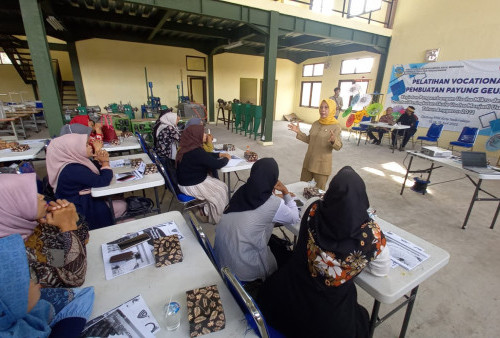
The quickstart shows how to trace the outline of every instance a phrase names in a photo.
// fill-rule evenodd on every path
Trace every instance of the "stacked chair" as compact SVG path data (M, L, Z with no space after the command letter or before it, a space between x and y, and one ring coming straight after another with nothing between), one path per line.
M262 106L258 106L250 104L232 103L232 109L234 121L232 131L233 132L246 136L249 135L249 138L254 137L254 141L259 136L263 135L259 131L262 121Z

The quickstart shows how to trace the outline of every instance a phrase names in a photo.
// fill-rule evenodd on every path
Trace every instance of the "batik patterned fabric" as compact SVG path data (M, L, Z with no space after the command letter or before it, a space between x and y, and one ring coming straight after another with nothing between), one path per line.
M169 158L174 159L176 154L173 154L172 147L176 148L180 140L180 135L179 131L175 128L171 126L167 126L160 132L158 136L157 149L157 154L161 157Z
M26 239L25 244L31 273L33 278L44 287L73 287L82 285L84 283L87 265L85 244L88 242L89 237L87 224L80 218L77 224L77 230L61 233L58 227L47 224L39 224L34 230L33 234Z
M154 248L154 254L156 263L156 267L166 266L180 262L183 260L183 256L178 236L176 235L172 235L159 238L154 240L153 244Z
M213 332L219 331L225 328L225 316L218 290L216 285L214 285L192 290L186 292L187 296L188 318L190 325L190 336L195 337Z
M367 264L375 259L380 253L386 245L386 240L378 225L372 220L361 225L361 235L359 239L359 245L353 245L354 249L345 254L331 252L321 249L315 240L314 229L308 229L307 253L309 271L312 277L322 279L327 286L340 286L357 275L365 268ZM316 203L310 210L308 217L314 217L317 207Z

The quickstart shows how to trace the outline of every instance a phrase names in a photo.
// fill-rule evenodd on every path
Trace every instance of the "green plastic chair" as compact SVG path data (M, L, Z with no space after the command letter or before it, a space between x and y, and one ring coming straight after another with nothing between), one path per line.
M245 136L247 135L248 129L250 125L252 119L251 110L251 104L246 104L242 105L243 109L242 118L243 116L242 126L240 129L240 134L241 136L242 132L245 132Z
M232 131L233 133L236 129L236 133L238 133L242 121L241 117L242 113L242 105L238 103L232 103L232 111L234 118L235 118L234 123L232 126Z
M253 129L250 133L250 139L253 133L254 137L254 140L256 140L257 136L261 136L263 134L259 132L259 128L261 123L262 117L262 106L254 106L253 121Z

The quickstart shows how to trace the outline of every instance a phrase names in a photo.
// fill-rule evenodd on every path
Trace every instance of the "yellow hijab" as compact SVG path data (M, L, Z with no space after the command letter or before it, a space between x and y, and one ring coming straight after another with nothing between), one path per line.
M329 108L329 113L327 117L325 118L321 118L320 117L319 122L324 125L331 125L340 123L338 121L335 117L336 107L336 102L333 100L329 99L325 99L320 103L326 102Z

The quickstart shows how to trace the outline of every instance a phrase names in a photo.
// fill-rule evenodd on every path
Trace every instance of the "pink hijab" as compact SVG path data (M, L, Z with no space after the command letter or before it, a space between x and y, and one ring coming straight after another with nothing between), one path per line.
M33 229L37 226L38 222L36 220L38 208L38 200L36 182L36 174L31 173L22 175L12 174L0 174L0 185L2 192L0 195L0 237L5 237L14 234L20 234L25 239L33 233Z
M52 140L47 148L46 163L49 182L56 192L59 175L66 165L76 163L83 165L90 169L90 170L96 174L100 174L97 168L90 160L87 156L87 152L86 148L88 136L80 134L67 134L58 137Z

